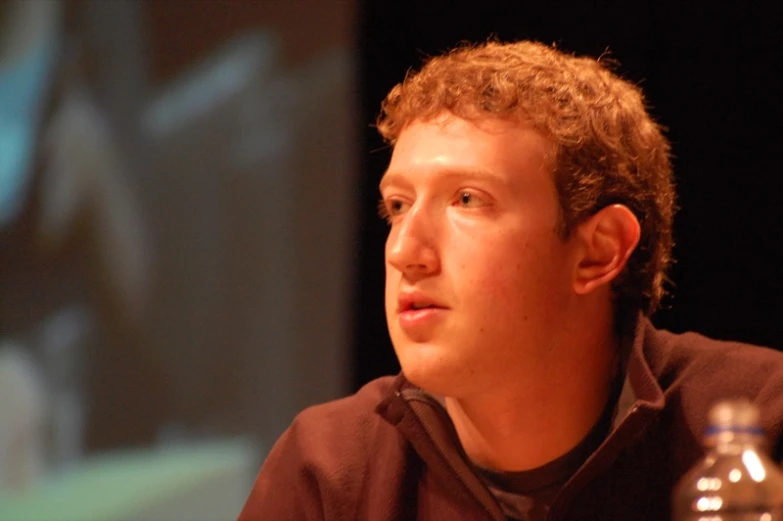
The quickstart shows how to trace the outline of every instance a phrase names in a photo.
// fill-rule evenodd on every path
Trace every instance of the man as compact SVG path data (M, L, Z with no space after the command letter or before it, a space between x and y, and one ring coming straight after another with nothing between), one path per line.
M239 520L415 520L669 519L670 494L677 479L702 455L700 444L710 406L719 398L744 396L761 405L765 429L777 441L783 427L783 356L772 350L710 340L695 334L675 335L654 329L647 317L659 306L671 254L674 195L667 140L646 112L640 90L614 75L595 59L573 57L537 43L491 44L460 48L432 60L390 92L383 104L378 129L395 148L381 184L381 212L391 225L386 247L386 311L389 330L403 374L374 381L349 398L311 408L301 413L271 451Z

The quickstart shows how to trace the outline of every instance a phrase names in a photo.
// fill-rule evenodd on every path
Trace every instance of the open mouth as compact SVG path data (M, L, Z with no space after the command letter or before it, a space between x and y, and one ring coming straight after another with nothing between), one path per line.
M420 311L430 309L441 309L444 307L430 301L428 300L412 300L410 301L402 300L398 308L400 313L409 312Z
M417 310L433 308L439 307L432 304L418 303L414 303L409 306L407 310Z
M400 313L422 311L426 310L445 309L445 306L442 305L433 298L425 294L416 292L410 292L399 294L397 312Z

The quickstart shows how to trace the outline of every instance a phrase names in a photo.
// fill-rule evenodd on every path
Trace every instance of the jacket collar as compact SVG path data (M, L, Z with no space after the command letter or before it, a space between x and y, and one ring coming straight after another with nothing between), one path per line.
M648 355L658 358L660 355L655 348L656 342L651 338L656 331L647 317L640 314L636 323L633 334L625 338L621 346L621 367L624 372L624 382L622 391L616 407L614 425L616 429L628 415L637 412L640 407L651 414L657 414L664 406L664 394L653 371Z
M446 411L436 399L412 384L401 373L393 381L386 396L375 409L387 422L394 426L405 436L421 459L425 463L435 479L439 479L444 486L443 490L455 491L461 489L462 493L456 498L468 498L472 507L491 519L500 521L505 519L502 509L485 485L472 469L468 459L460 444L452 423Z
M554 520L563 518L569 505L576 495L593 479L607 470L613 464L624 449L642 437L664 406L665 402L664 394L651 367L651 359L658 359L660 355L659 343L655 338L656 331L647 317L640 314L635 325L634 333L621 344L621 366L625 372L623 388L616 406L612 430L604 441L565 485L552 505L549 517Z
M552 519L558 518L576 493L592 479L610 466L625 447L641 436L664 406L664 395L652 369L650 357L660 362L661 353L656 348L655 330L648 318L640 314L631 335L627 336L621 344L620 367L624 373L622 390L615 409L612 432L565 485L553 504L550 513ZM376 410L386 421L395 426L407 438L423 461L433 470L443 471L445 476L456 477L468 493L495 519L503 519L502 510L472 469L461 447L448 414L438 401L411 383L400 372Z

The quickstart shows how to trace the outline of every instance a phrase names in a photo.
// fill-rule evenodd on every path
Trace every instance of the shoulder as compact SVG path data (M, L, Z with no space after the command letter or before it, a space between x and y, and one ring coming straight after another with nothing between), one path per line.
M645 331L645 355L668 401L678 401L686 415L690 412L704 418L712 404L721 399L744 398L751 400L760 407L765 428L776 439L783 433L783 353L771 348L733 341L716 340L695 332L675 333L656 329L649 324Z
M299 519L303 520L340 519L352 519L362 496L366 478L377 465L370 465L370 460L383 450L388 457L383 457L384 469L394 473L393 465L404 465L404 441L393 426L384 421L374 410L390 390L394 378L385 377L371 382L349 397L310 407L302 411L277 441L266 458L239 519L243 521L252 521L264 519Z
M350 396L306 408L295 417L288 430L289 435L299 436L317 433L321 439L329 440L330 445L344 441L346 436L352 439L352 443L356 443L356 439L370 435L380 424L387 424L375 411L379 404L389 392L395 377L386 376L371 381Z
M377 406L389 392L394 379L393 377L382 377L368 383L351 396L307 408L298 414L287 431L280 440L287 438L291 441L301 445L301 453L303 457L320 461L327 459L333 459L344 464L360 455L361 450L376 441L378 437L395 434L396 430L376 413Z
M781 385L783 374L783 353L768 347L733 341L717 340L695 332L677 333L656 329L650 325L645 330L645 354L654 372L664 378L692 378L703 379L720 377L716 383L725 386L736 382L758 389L766 385Z

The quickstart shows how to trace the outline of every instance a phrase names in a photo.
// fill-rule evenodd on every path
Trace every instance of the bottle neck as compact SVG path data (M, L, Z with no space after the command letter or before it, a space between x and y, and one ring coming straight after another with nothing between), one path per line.
M720 453L737 453L752 447L762 451L766 450L766 439L761 429L757 428L727 428L721 429L709 428L706 434L705 443L707 447Z

